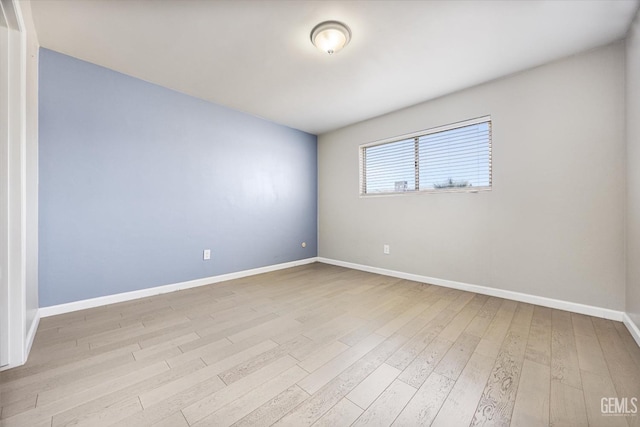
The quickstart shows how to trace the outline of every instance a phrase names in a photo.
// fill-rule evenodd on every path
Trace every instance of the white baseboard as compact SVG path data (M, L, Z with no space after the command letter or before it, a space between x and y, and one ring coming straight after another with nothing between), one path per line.
M627 313L624 313L623 320L623 322L638 345L639 347L640 345L640 327L634 322L633 321Z
M4 366L0 368L0 371L4 371L24 365L26 363L34 341L37 330L39 324L40 318L39 310L36 310L35 316L27 333L26 338L24 344L25 346L23 354L23 360L20 360L15 363Z
M518 301L597 317L618 321L623 321L624 312L593 306L517 292L477 285L436 278L392 270L325 258L318 256L318 262L389 276L451 288L466 291Z
M47 307L41 307L39 310L39 317L46 317L117 303L124 302L141 298L177 291L221 282L255 275L312 263L317 261L317 257L314 257L305 259L236 272L172 284L122 293L89 299Z
M39 309L38 309L33 320L26 337L25 350L25 359L24 363L26 363L28 356L30 352L36 335L37 329L39 325L41 315Z

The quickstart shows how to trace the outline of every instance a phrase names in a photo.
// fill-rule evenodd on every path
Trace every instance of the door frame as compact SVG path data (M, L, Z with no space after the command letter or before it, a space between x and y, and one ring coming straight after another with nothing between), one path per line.
M0 113L5 126L0 128L0 193L0 292L0 310L3 314L0 320L0 344L1 370L20 365L26 362L26 210L26 34L18 0L0 0L0 11L5 29L1 37L4 49L0 49L0 92Z

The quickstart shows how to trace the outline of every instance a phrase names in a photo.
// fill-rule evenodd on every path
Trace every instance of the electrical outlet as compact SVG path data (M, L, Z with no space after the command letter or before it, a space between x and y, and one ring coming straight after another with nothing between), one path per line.
M383 252L384 254L389 255L390 253L390 246L388 244L384 244L383 247Z
M203 252L203 260L210 260L211 258L211 250L209 249L205 249Z

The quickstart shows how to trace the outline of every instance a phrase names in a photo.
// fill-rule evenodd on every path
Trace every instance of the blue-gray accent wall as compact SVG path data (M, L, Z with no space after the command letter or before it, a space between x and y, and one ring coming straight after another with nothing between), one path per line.
M317 256L317 137L312 135L180 93L43 48L40 52L39 126L39 296L42 307L213 276ZM203 249L212 249L212 260L203 261Z

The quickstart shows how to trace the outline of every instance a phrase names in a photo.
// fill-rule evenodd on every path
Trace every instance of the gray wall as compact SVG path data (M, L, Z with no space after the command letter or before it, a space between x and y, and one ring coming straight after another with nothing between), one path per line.
M40 50L39 180L39 294L42 307L308 258L316 256L317 219L317 137L191 97L82 61L45 49ZM202 261L202 250L212 249L212 261Z
M637 14L626 42L627 52L626 60L627 72L627 109L626 113L627 123L627 180L628 184L627 201L627 270L626 309L627 313L637 326L640 327L640 14Z
M625 286L625 234L624 43L612 45L338 130L319 137L319 255L327 258L592 305L618 310L624 310ZM493 188L492 192L425 194L364 198L358 196L358 144L490 114L493 120ZM391 255L383 255L382 244L390 244Z

